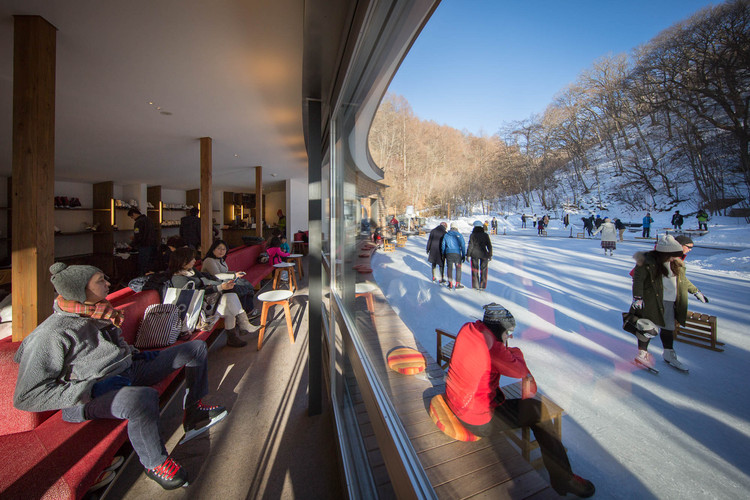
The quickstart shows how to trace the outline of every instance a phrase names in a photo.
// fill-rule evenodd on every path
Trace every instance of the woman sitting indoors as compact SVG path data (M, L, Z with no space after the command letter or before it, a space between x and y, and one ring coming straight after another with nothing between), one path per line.
M246 273L241 271L234 272L229 270L225 258L228 247L224 240L217 239L212 244L202 262L202 272L217 276L220 274L231 274L235 284L232 291L237 294L245 310L250 318L257 316L261 313L253 307L254 293L254 288L252 284L243 278Z
M189 287L188 283L193 283L196 289L201 289L205 291L204 301L211 303L218 303L216 311L224 320L227 333L227 345L231 347L242 347L248 344L238 337L237 327L239 323L240 334L244 335L250 333L250 323L237 294L232 291L235 285L234 281L223 282L213 275L194 270L195 258L193 248L183 247L175 250L170 256L169 271L171 278L172 286L179 288ZM220 297L210 297L214 294L221 294Z

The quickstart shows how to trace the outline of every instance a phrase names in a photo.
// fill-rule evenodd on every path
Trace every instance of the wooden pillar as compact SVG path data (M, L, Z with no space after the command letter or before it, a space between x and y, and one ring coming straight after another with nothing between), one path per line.
M12 341L20 341L51 313L54 290L51 284L49 270L54 258L54 155L56 28L39 16L14 16L13 112L12 155L12 225L14 232L12 239L12 292L13 312Z
M263 193L262 178L262 166L256 166L255 169L256 177L255 181L256 193L255 199L256 221L256 236L263 238L263 222L265 214L264 213L263 199L262 197Z
M201 222L201 254L205 255L208 251L213 241L212 220L212 138L203 136L200 140L200 202L201 210L200 214Z

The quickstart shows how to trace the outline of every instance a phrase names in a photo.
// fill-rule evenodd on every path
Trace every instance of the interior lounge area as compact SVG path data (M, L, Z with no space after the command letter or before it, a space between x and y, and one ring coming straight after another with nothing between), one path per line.
M369 244L370 220L379 220L378 185L384 174L369 155L367 137L379 103L407 52L439 2L435 0L248 0L129 2L10 0L0 2L0 146L0 277L12 303L12 320L0 345L0 452L7 467L0 468L0 498L143 498L166 494L144 471L128 442L125 423L116 421L63 422L58 411L33 414L13 408L12 398L19 365L12 359L21 342L51 314L55 295L48 268L55 262L96 265L113 280L109 301L126 316L123 330L134 336L145 307L159 300L128 288L133 256L124 256L135 226L127 211L137 207L154 225L162 242L179 231L179 221L192 208L199 208L202 256L217 234L229 244L227 263L258 271L258 242L281 230L290 243L305 239L294 289L253 324L247 347L230 349L220 324L195 335L209 344L209 393L230 412L224 422L182 446L182 373L160 389L162 439L190 476L189 486L168 493L175 498L448 498L497 493L505 497L555 497L547 482L505 442L487 440L481 448L483 472L470 472L472 454L458 448L467 444L449 439L431 422L425 398L445 388L391 371L386 360L396 346L409 346L423 353L433 376L443 372L389 306L373 277L369 259L376 249ZM277 282L263 266L258 273L256 308ZM92 490L119 454L126 459L102 488Z

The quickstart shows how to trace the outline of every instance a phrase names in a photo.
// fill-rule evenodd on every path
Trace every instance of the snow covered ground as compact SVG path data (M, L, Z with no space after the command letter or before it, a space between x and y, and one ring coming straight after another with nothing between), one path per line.
M457 332L463 323L481 318L483 303L498 302L513 312L518 325L510 343L521 348L541 390L564 408L563 437L574 471L596 483L596 498L639 499L749 498L750 492L750 307L750 226L735 219L716 217L709 223L710 234L695 239L696 248L687 256L687 277L711 300L705 305L690 297L690 309L718 316L719 340L726 343L724 352L715 352L679 342L674 343L679 359L691 369L689 375L674 370L661 361L661 340L653 339L650 349L661 372L657 375L638 369L631 362L637 351L635 337L621 329L621 311L626 311L631 301L631 256L635 251L653 249L653 242L632 239L635 233L626 232L626 242L618 243L614 257L604 256L598 239L569 238L570 231L553 219L546 238L537 236L535 228L520 229L519 215L498 219L500 236L491 236L495 255L489 266L489 282L486 292L472 291L469 264L463 264L463 290L453 291L430 282L430 267L425 254L426 237L410 236L406 247L391 253L376 252L373 258L374 277L393 307L421 344L435 355L435 327ZM492 218L484 216L456 220L467 242L472 220ZM668 225L671 214L654 215L657 230ZM571 221L580 225L580 217L571 217ZM429 229L441 220L429 220ZM504 377L500 384L514 382Z

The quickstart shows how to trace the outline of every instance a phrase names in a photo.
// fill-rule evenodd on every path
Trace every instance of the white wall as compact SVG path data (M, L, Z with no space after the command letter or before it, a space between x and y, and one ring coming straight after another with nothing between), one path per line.
M286 193L288 212L286 213L287 217L287 237L288 241L293 241L293 236L298 230L307 231L309 227L308 200L309 195L308 188L308 181L306 177L304 178L295 178L286 180Z

